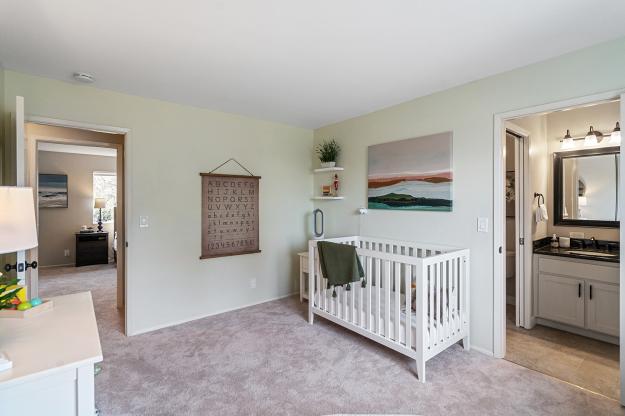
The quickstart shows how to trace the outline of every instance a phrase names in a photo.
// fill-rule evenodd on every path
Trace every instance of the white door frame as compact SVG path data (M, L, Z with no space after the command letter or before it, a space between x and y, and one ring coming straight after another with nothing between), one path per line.
M517 326L532 328L531 317L532 306L531 301L531 256L532 250L531 237L532 233L531 212L533 200L527 191L531 184L529 164L529 150L532 137L529 132L510 122L506 122L504 128L520 138L515 141L515 240L514 244L515 252L515 283L516 287L515 312L515 322ZM503 252L507 254L507 238L504 237ZM519 238L524 238L524 244L520 244Z
M124 135L123 154L124 178L124 225L125 229L123 234L125 241L118 242L118 248L120 243L125 251L123 264L124 266L124 326L123 330L126 334L128 319L128 275L129 249L127 246L130 214L131 208L129 195L131 195L131 171L129 165L131 150L130 141L131 130L127 128L94 124L30 115L26 114L24 122L53 126L95 131L107 133Z
M503 152L502 139L505 133L505 121L512 119L554 111L621 98L621 124L625 126L625 104L623 100L625 89L619 89L581 97L494 114L493 137L493 233L493 307L493 355L498 358L504 358L506 347L506 317L505 270L505 259L500 250L504 245L505 239L505 206L504 189L505 167L503 163ZM625 273L625 267L620 267L620 330L621 395L621 402L625 403ZM619 190L619 200L620 206L625 206L625 171L621 168ZM624 227L620 227L620 241L625 243L625 234ZM621 264L625 264L625 253L621 253Z
M620 285L619 302L619 342L620 348L619 352L620 374L620 400L621 404L625 404L625 301L625 268L621 265L625 264L625 254L622 250L620 253L619 281ZM619 180L618 199L619 213L623 211L623 207L625 207L625 170L619 166ZM620 95L620 124L625 126L625 93L623 90ZM619 231L619 238L621 243L625 241L625 227L620 226ZM623 142L621 142L621 151L623 147Z

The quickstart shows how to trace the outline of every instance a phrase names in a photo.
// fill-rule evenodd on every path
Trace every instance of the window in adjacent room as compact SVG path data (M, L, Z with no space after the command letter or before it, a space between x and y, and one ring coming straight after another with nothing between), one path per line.
M93 199L95 202L95 198L105 198L107 207L102 209L102 223L109 223L113 222L113 217L114 207L116 206L117 184L117 180L116 173L106 172L93 172ZM99 209L93 208L93 223L96 224L99 218Z

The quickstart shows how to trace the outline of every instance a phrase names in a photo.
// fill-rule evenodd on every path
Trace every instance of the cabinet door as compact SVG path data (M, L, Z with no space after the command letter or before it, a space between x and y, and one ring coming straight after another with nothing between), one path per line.
M584 327L584 299L583 295L584 287L584 281L580 279L556 276L545 274L539 274L538 303L538 308L539 316L543 318L563 323L580 327Z
M587 318L587 328L599 332L615 336L619 335L619 285L595 282L586 282L587 287L586 294L587 300L586 304Z

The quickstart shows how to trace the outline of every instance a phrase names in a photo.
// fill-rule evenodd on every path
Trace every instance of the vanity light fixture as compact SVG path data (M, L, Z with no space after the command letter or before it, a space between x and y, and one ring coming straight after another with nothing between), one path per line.
M564 150L572 149L574 146L574 141L570 134L569 128L568 130L567 128L566 134L562 140L561 149Z
M619 122L616 122L616 126L614 130L612 132L608 143L614 145L620 145L621 143L621 131Z
M593 126L590 126L589 132L587 134L584 141L584 146L594 146L598 144L597 136L597 132L594 131Z

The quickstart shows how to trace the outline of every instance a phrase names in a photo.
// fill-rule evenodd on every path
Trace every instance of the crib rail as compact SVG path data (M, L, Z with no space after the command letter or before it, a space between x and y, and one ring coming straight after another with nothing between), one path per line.
M309 322L313 323L315 314L337 323L417 360L419 378L424 382L424 367L425 361L462 339L467 348L469 332L469 249L387 240L368 237L344 237L325 240L354 246L365 271L366 287L358 283L351 284L348 291L346 287L328 288L326 279L321 272L317 250L317 239L309 242L309 288L313 288L309 301ZM336 290L336 297L331 296Z

